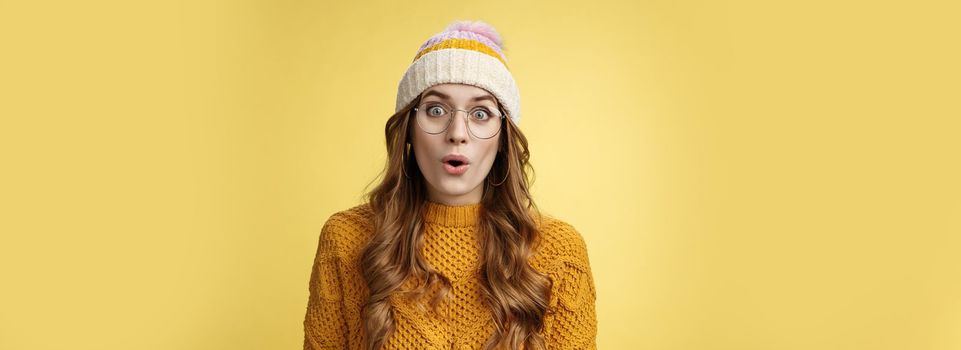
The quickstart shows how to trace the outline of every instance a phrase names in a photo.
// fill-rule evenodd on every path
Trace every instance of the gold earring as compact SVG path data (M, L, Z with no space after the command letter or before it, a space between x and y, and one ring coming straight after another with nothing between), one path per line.
M496 187L501 185L505 182L509 175L510 171L510 167L508 165L508 169L503 180L497 184L491 184L492 186ZM488 183L490 184L490 176L488 176Z

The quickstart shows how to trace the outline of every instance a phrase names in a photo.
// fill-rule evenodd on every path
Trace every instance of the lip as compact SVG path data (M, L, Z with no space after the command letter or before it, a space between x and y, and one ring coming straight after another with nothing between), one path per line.
M455 175L461 175L465 173L468 169L470 165L470 160L465 156L458 154L454 154L452 153L442 158L441 162L442 162L444 168L448 174ZM459 160L462 164L456 167L449 164L447 162L453 160Z
M451 160L456 160L460 161L465 164L470 164L470 159L465 156L460 154L452 153L451 153L442 158L441 163L445 163Z

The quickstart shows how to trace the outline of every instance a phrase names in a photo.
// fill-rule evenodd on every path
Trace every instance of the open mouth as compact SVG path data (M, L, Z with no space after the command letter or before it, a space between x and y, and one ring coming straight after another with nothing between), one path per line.
M460 175L465 174L469 167L469 165L467 162L460 160L450 160L443 162L445 171L451 175Z

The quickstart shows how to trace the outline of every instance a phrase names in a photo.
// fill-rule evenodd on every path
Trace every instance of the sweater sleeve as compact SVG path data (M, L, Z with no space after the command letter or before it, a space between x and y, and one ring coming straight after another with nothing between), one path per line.
M340 266L340 259L337 247L337 238L341 228L335 214L326 222L321 231L309 281L309 295L305 317L303 322L304 330L304 350L339 349L345 349L347 345L347 336L348 328L344 313L343 295L344 291Z
M554 282L551 288L550 307L545 317L545 340L548 349L596 349L597 324L595 306L596 294L585 242L580 234L570 224L565 224L560 229L566 232L560 235L564 238L553 267L548 274Z

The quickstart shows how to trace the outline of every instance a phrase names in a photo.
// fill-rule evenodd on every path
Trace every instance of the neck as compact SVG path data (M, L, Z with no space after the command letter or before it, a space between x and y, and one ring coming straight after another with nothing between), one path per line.
M467 193L456 195L449 195L442 191L437 190L428 182L427 195L428 200L437 203L452 206L456 206L474 204L480 203L482 199L484 191L484 184L483 182Z

